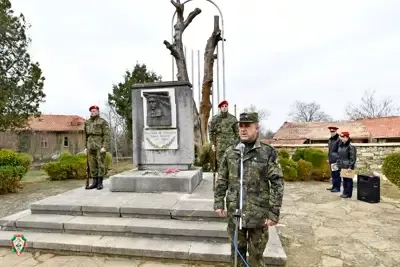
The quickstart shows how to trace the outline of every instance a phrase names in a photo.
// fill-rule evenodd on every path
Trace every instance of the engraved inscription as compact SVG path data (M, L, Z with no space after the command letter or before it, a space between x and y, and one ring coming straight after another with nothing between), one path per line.
M144 130L144 138L145 146L144 146L146 150L157 150L174 149L178 149L177 133L177 129L172 129L170 130Z

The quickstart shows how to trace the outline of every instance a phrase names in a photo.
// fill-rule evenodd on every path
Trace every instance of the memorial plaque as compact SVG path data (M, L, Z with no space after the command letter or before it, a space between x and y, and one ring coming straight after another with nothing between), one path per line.
M160 91L158 92L144 92L143 95L147 101L146 120L148 127L163 127L172 126L171 98L168 91Z
M153 130L147 129L145 130L144 131L144 146L145 150L161 150L178 149L178 138L177 129Z

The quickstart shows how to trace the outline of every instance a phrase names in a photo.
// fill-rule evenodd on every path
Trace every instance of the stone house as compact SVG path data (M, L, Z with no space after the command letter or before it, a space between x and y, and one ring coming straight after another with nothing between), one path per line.
M363 119L355 121L320 122L286 122L282 125L273 138L265 141L272 144L325 144L330 136L327 127L331 125L338 127L340 131L346 131L350 132L353 143L393 143L400 142L400 116L392 116L390 117L386 117L370 119Z
M38 118L31 118L29 121L29 127L25 130L2 132L0 132L0 148L6 148L27 153L33 156L35 161L46 160L57 156L64 152L68 152L74 154L84 150L84 125L85 119L79 116L71 115L42 115Z

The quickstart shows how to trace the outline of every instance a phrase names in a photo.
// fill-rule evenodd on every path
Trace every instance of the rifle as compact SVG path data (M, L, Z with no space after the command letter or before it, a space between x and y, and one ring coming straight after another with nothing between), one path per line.
M217 150L216 145L216 139L214 136L214 141L215 151L213 151L213 191L215 191L216 175L216 167L217 163L216 156L217 153L216 148Z
M86 153L87 158L86 161L86 166L87 164L86 171L86 188L90 187L89 186L89 181L91 177L90 168L88 158L88 153Z

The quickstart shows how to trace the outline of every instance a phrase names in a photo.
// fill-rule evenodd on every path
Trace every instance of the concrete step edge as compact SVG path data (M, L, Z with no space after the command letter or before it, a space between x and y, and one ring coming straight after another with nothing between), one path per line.
M77 252L125 256L176 259L194 261L217 262L228 262L230 258L230 245L227 243L218 243L191 241L169 240L146 238L120 237L93 235L90 236L73 234L22 232L0 231L0 246L9 247L11 242L12 237L16 234L23 234L27 241L27 250L41 250L60 251ZM267 246L264 255L265 260L268 265L279 266L284 266L287 260L286 255L281 247Z
M91 234L94 233L100 233L103 235L117 233L120 235L141 234L163 236L181 236L197 238L205 238L228 239L228 235L226 229L226 223L220 222L194 221L190 221L170 219L154 219L132 218L108 217L75 216L65 215L43 214L31 214L28 212L23 212L0 219L0 225L2 230L32 230L36 229L48 232L75 232Z
M116 207L101 206L93 204L80 205L62 204L49 204L31 203L29 207L33 214L54 214L67 215L82 216L86 215L108 217L147 217L145 216L154 217L167 217L184 218L190 220L197 220L202 219L218 221L220 219L214 210L192 210L164 208L146 208Z

